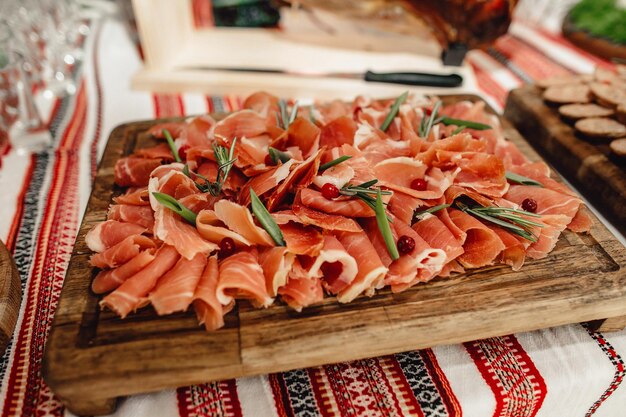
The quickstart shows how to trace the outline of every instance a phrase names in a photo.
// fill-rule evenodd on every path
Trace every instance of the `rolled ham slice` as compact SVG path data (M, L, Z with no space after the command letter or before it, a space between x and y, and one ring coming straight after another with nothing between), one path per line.
M103 298L100 302L100 307L107 307L123 318L143 305L148 294L155 286L158 280L167 272L174 267L180 256L174 247L168 245L164 245L158 250L155 258L144 268L124 281L115 291Z
M204 325L207 331L216 330L224 326L224 315L228 313L234 305L234 300L229 304L225 306L218 301L216 295L219 276L218 261L217 256L214 255L209 258L206 266L201 276L193 296L193 306L200 325Z
M254 249L250 251L240 251L230 256L220 263L219 268L219 277L216 294L217 300L223 305L229 305L234 299L239 298L248 299L255 305L261 307L267 307L273 303L273 299L269 294L266 287L266 282L262 267L260 266L257 251Z

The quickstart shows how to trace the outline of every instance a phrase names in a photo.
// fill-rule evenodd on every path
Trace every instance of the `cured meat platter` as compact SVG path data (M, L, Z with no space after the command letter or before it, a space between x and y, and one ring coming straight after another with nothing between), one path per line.
M226 326L216 331L204 331L192 311L158 316L152 308L143 308L123 319L98 305L101 298L90 290L97 269L89 264L90 251L84 237L97 224L106 219L109 205L123 190L114 184L114 167L118 160L138 149L156 145L155 141L146 131L164 120L129 123L118 127L112 132L100 165L92 194L78 235L45 353L44 378L55 394L76 414L100 415L113 412L118 397L204 382L334 363L578 322L613 318L614 326L626 312L626 250L592 214L592 228L586 235L564 231L552 252L543 259L527 261L522 270L514 271L507 265L489 266L414 286L399 294L383 289L371 297L359 297L345 305L330 296L298 313L283 304L276 303L265 309L256 308L246 301L238 302L233 311L224 316ZM501 119L505 137L516 145L528 159L539 162L539 157L507 120ZM444 104L463 100L478 101L478 96L442 96Z
M611 152L608 141L590 140L579 133L559 115L558 106L551 106L542 99L542 90L534 84L510 91L504 114L534 147L587 197L622 233L626 233L626 157L618 156Z

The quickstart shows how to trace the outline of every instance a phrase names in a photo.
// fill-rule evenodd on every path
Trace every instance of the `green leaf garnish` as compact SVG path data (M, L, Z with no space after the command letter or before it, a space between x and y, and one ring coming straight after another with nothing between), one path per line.
M432 214L443 209L450 207L450 204L441 204L418 212L416 211L413 216L413 221L412 223L422 220L425 214Z
M543 187L544 186L540 183L534 180L524 176L514 173L515 172L506 171L505 175L507 180L513 183L518 184L524 185L533 186Z
M472 129L477 130L488 130L493 128L489 125L485 124L466 120L458 119L451 118L446 116L442 116L439 122L447 126L452 125L461 126Z
M375 202L375 208L377 224L383 238L387 247L387 249L392 260L397 260L399 257L399 253L395 241L394 241L389 222L382 199L382 195L379 188L377 191L377 196Z
M296 101L292 108L291 113L288 112L288 105L286 101L281 99L278 103L279 109L279 113L278 111L276 115L277 123L278 127L283 128L281 129L287 130L291 124L295 119L297 115L299 105Z
M311 123L316 124L316 122L317 122L313 112L315 109L314 105L312 104L309 108L309 118L311 122Z
M408 92L409 91L405 92L397 98L391 107L382 125L381 126L381 130L385 132L389 127L392 122L398 113L400 107L406 100L408 96Z
M522 210L510 208L493 206L483 207L481 206L471 207L457 201L456 206L461 210L480 219L490 222L499 226L514 234L518 235L532 242L537 242L537 236L529 230L533 227L543 227L544 225L525 218L530 217L537 218L541 217L540 215Z
M352 156L347 155L343 155L343 156L337 158L324 164L323 164L319 167L319 171L323 171L338 164L347 160L351 158Z
M291 155L285 152L279 150L272 147L268 147L270 148L268 150L270 158L276 165L280 160L283 164L291 159Z
M439 110L441 106L441 101L437 101L433 107L431 114L426 118L422 118L419 128L419 137L427 139L433 126L434 125L439 122L438 115Z
M278 246L285 246L284 238L280 229L277 224L256 194L252 188L250 188L250 195L252 211L259 222Z
M221 192L222 188L226 181L233 164L237 160L234 157L234 151L237 139L234 137L230 149L224 147L219 145L213 144L214 155L218 164L218 171L215 183L198 173L192 173L186 163L182 171L187 177L192 179L198 190L205 193L208 192L214 196L218 196ZM203 182L196 181L194 177L200 178Z
M151 193L159 203L165 207L171 210L179 215L188 222L194 226L196 225L196 214L190 210L171 196L167 194L156 192Z
M182 162L177 149L175 145L174 141L170 133L167 129L163 129L162 132L166 139L171 151L172 151L174 157L176 162Z

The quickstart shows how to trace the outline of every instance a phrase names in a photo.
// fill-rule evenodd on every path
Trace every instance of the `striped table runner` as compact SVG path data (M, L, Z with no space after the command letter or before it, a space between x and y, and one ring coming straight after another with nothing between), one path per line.
M526 417L539 416L619 416L626 410L623 357L626 353L626 332L606 334L594 333L579 324L327 366L197 385L131 397L120 403L116 416L462 416ZM68 414L41 378L43 351L80 221L90 192L98 160L103 151L108 134L114 126L126 121L218 111L232 111L242 107L239 96L166 95L129 91L129 78L142 65L137 49L118 21L109 20L95 24L93 34L88 37L86 58L75 70L78 94L52 103L47 124L54 139L54 150L26 156L11 151L3 157L0 178L2 194L0 236L12 250L22 278L24 297L14 337L0 362L0 416L56 416ZM591 71L595 65L609 65L576 49L557 36L514 23L510 34L502 38L488 52L472 51L467 59L476 73L480 93L501 110L508 90L527 81L552 75Z

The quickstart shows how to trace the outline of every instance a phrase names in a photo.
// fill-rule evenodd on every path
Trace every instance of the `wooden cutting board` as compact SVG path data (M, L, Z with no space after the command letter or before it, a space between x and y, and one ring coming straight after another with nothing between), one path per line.
M529 261L518 273L505 266L493 266L416 286L399 295L384 289L371 298L362 297L344 306L329 296L322 304L296 313L280 303L262 310L241 301L226 317L226 327L215 332L207 332L199 327L193 311L158 318L151 308L145 308L123 320L98 308L99 297L90 292L90 283L97 271L88 264L90 252L84 242L85 233L96 223L105 219L108 205L122 190L113 184L115 162L135 149L154 143L144 132L158 121L145 121L118 126L111 134L72 256L45 354L43 371L46 382L70 410L78 414L104 414L114 411L117 397L233 377L274 372L364 358L578 322L626 315L626 249L595 219L591 234L581 235L565 232L552 253L543 260ZM538 156L508 122L503 120L506 136L534 161ZM447 96L443 100L449 102L465 99L478 100L473 96Z
M7 346L12 336L18 317L21 300L21 282L19 274L14 261L4 243L0 240L0 354L2 354Z
M504 114L536 149L588 198L622 233L626 234L626 158L619 159L612 155L607 142L589 141L579 136L571 125L564 122L559 115L557 106L551 106L545 103L542 97L542 90L532 84L512 91L508 97Z

